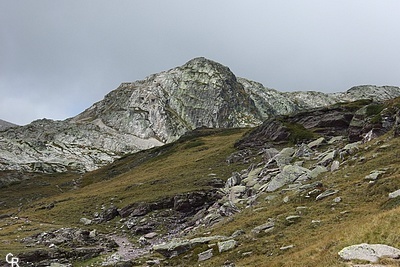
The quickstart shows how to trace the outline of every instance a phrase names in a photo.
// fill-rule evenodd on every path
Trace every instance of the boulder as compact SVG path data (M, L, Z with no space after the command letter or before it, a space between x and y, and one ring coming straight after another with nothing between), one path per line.
M241 176L238 172L234 172L231 177L227 179L225 186L227 188L234 187L232 186L240 185L241 181Z
M296 150L294 156L297 157L303 157L301 158L307 157L305 158L311 157L314 153L312 149L307 145L305 144L301 144Z
M325 167L329 165L333 161L337 154L337 152L335 149L334 151L328 152L325 154L324 155L322 159L316 164L320 165L325 166Z
M205 251L198 254L198 261L201 262L199 261L204 261L210 259L213 255L213 249L209 249Z
M389 197L390 199L395 198L400 196L400 189L398 190L397 190L393 192L389 193Z
M295 154L295 149L291 147L285 147L287 148L283 148L272 160L276 162L278 166L279 167L281 168L285 166L291 162L293 158L294 152Z
M336 160L334 160L331 165L331 172L333 172L339 169L340 165L340 162Z
M80 223L85 224L83 225L88 225L92 224L92 220L88 219L83 217L83 218L80 219Z
M275 225L275 222L271 219L269 219L269 221L252 229L251 232L257 234L261 232L262 231L267 231L273 229Z
M310 170L300 166L294 165L287 165L283 168L282 172L277 175L271 179L271 180L265 188L265 191L270 192L274 191L284 186L285 185L295 182L298 178L303 177L309 177L310 173Z
M217 243L219 252L221 253L227 251L234 249L237 245L237 241L236 241L232 239L230 240L222 241Z
M343 248L338 254L344 260L350 261L351 260L363 260L375 263L379 261L379 259L384 258L400 259L400 250L396 248L387 245L381 244L368 244L364 243L362 244L358 244Z
M118 210L115 206L111 206L111 207L107 209L103 212L100 214L99 219L99 223L106 222L111 220L118 216L119 216L119 214Z
M371 172L370 173L370 174L366 176L365 177L364 179L366 180L375 181L381 177L382 175L386 173L385 171L381 170L375 170Z
M290 224L292 224L298 222L301 218L301 216L297 215L291 215L289 216L288 216L284 219Z
M316 148L320 146L325 143L326 143L326 141L324 137L321 137L313 141L308 144L308 147L314 149L312 148Z

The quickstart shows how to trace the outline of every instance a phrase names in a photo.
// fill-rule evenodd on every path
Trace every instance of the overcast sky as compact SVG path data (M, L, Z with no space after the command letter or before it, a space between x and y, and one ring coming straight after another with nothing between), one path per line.
M266 86L282 91L309 90L328 92L344 91L355 85L365 84L388 85L400 86L400 0L338 0L332 1L310 0L258 0L191 0L117 0L113 1L105 0L0 0L0 118L22 125L39 118L64 119L77 114L103 98L105 94L114 89L122 82L140 80L151 74L179 66L195 57L203 56L226 65L238 76L261 82Z

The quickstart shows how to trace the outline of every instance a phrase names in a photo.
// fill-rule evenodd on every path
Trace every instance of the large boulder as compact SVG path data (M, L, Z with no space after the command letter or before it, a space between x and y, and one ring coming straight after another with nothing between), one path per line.
M284 186L285 185L295 182L297 179L301 178L305 180L309 178L310 176L311 171L308 169L300 166L294 165L286 165L280 173L271 179L271 180L265 188L266 193L267 192L271 192L276 190Z
M378 262L382 258L387 258L400 259L400 250L396 248L387 245L381 244L368 244L364 243L362 244L358 244L343 248L338 254L344 260L363 260L373 262Z

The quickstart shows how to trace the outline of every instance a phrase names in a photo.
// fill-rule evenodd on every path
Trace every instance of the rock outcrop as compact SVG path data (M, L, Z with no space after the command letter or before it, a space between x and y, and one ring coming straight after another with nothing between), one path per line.
M13 170L39 172L91 171L111 162L125 154L135 152L174 141L187 132L200 127L220 128L247 127L259 125L265 120L277 115L285 115L318 107L324 107L338 102L358 100L366 98L376 100L390 99L400 95L400 89L396 87L361 86L352 88L344 93L327 94L316 92L281 92L265 87L259 83L236 77L228 68L216 62L203 58L195 58L182 66L150 76L140 81L124 83L79 115L63 121L55 121L44 119L35 121L26 126L9 128L0 133L0 170ZM341 118L326 118L322 123L328 123L332 126L339 122L347 126L349 118L344 113ZM302 123L306 126L317 122L310 120ZM283 133L276 138L286 138L284 126ZM364 129L361 124L354 123L356 131L359 124Z

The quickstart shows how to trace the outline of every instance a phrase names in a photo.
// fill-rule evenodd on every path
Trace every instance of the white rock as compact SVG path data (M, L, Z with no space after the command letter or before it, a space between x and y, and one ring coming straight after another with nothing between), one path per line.
M395 259L400 257L400 250L396 248L387 245L381 244L368 244L364 243L362 244L358 244L343 248L338 254L344 260L364 260L372 262L377 262L381 258L386 257Z
M85 225L89 225L92 224L92 220L85 218L81 218L80 220L80 224L81 223Z
M389 193L389 197L390 199L395 198L400 196L400 189L398 190L397 190L391 193Z
M331 165L331 172L333 172L339 169L340 165L340 162L336 160L334 160Z
M320 146L325 142L326 142L325 138L323 137L321 137L309 143L308 146L310 148L315 148Z
M237 246L237 241L236 241L232 239L231 240L223 241L217 243L219 252L221 253L233 249Z

